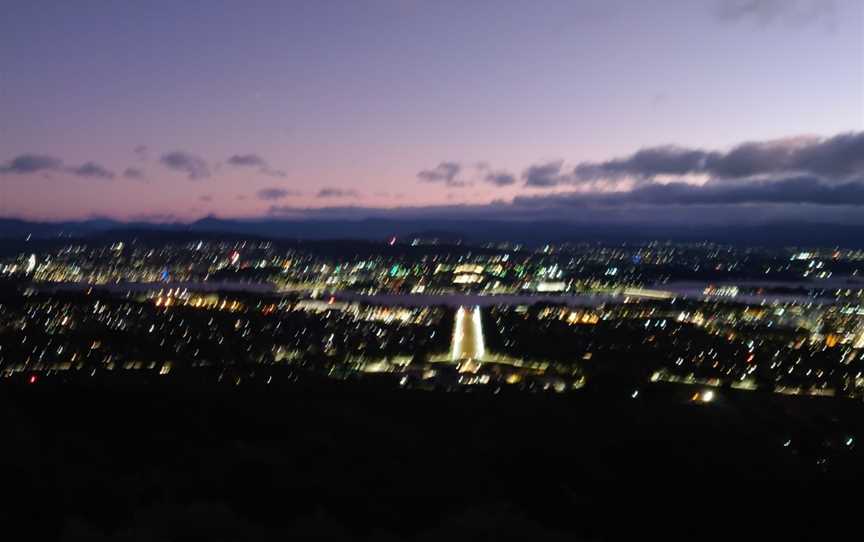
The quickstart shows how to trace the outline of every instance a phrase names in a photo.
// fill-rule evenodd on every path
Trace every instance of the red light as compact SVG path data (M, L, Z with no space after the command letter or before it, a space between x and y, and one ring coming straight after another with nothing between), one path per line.
M30 375L28 378L28 384L35 384L37 381L37 376L35 375Z

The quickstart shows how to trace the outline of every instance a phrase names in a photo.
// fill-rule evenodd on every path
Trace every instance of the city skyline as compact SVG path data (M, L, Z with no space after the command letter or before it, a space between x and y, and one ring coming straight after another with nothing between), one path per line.
M851 540L859 529L848 492L864 474L864 0L5 0L0 14L0 413L4 494L0 526L39 541L334 540L338 541L531 540Z
M95 217L160 222L189 221L210 215L228 218L342 218L389 217L566 219L577 213L584 220L680 222L802 217L856 223L864 200L864 82L862 78L864 9L858 2L745 0L677 2L648 7L622 2L547 2L542 11L522 3L373 0L365 3L255 2L250 10L233 3L154 3L138 6L103 3L16 3L0 23L0 57L7 68L0 105L0 216L40 220L77 220Z

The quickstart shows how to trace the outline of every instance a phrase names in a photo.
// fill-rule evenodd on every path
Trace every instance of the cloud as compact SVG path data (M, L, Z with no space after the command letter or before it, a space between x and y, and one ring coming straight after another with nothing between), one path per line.
M145 145L137 145L132 151L137 155L140 160L149 160L149 148Z
M162 155L160 159L163 165L173 170L187 174L189 179L195 180L210 177L210 170L206 161L192 154L182 151L174 151Z
M418 179L423 182L430 182L432 183L441 182L450 186L464 186L465 182L455 179L462 169L462 166L456 162L442 162L434 168L420 171L417 175Z
M357 197L359 196L357 192L353 190L349 189L342 189L330 187L325 187L320 190L315 197L322 198L330 198L353 197Z
M106 179L115 179L115 174L99 164L92 162L87 162L79 166L71 167L67 168L67 171L79 177L84 177Z
M773 141L741 143L727 152L708 151L671 146L663 146L643 149L630 156L602 162L582 162L573 171L573 182L581 182L602 179L618 179L625 176L637 179L650 179L660 175L680 176L693 175L706 175L717 178L734 179L789 174L811 175L839 180L864 175L864 132L837 135L829 138L799 137Z
M203 202L212 202L214 198L213 197L212 195L200 195L198 199Z
M674 222L684 219L695 224L709 222L727 223L732 215L738 220L757 221L768 213L781 213L790 217L812 214L820 209L864 208L864 179L839 185L829 185L811 177L797 177L736 185L695 185L684 183L654 183L631 190L609 193L592 193L576 192L517 197L510 203L502 201L473 205L458 204L414 207L379 208L369 207L329 207L314 209L272 205L268 213L274 216L305 218L382 218L500 219L537 220L538 216L551 220L572 220L576 208L580 220L600 222L609 221L627 221ZM837 216L835 212L827 211L822 216Z
M516 179L514 175L504 172L494 172L486 175L484 179L487 182L499 187L510 186L516 183Z
M22 154L1 165L0 166L0 174L30 174L34 173L59 170L62 166L62 162L60 159L45 155L31 154Z
M864 178L840 184L827 183L816 177L804 176L770 180L739 182L734 184L722 183L708 183L704 185L696 185L684 182L660 183L651 183L626 191L599 193L574 192L549 194L538 196L521 196L514 198L514 205L544 208L564 206L573 207L664 206L681 206L704 205L722 206L752 204L789 204L793 205L808 204L828 206L851 205L864 206Z
M420 181L430 183L440 183L447 186L456 188L472 186L477 182L482 181L498 186L508 186L516 183L516 178L511 174L504 171L494 171L489 163L484 161L477 162L464 166L458 162L450 161L441 162L434 168L420 171L416 176ZM469 179L459 178L464 175L469 175ZM450 194L451 199L457 195Z
M628 186L639 186L663 177L672 179L698 176L716 179L756 179L766 177L813 175L827 181L841 182L864 175L864 132L851 132L827 138L800 136L770 141L740 143L726 152L673 145L665 145L643 148L631 155L598 162L581 162L571 169L565 169L563 160L534 164L525 169L521 176L525 186L531 188L550 188L573 185L607 189L619 187L624 180ZM442 162L435 168L418 172L418 178L424 182L436 182L455 187L467 186L472 183L458 178L465 169L458 162ZM483 181L501 187L513 185L517 179L507 172L494 171L488 163L479 162L470 167Z
M286 175L284 171L272 169L268 164L269 163L257 154L235 154L227 159L227 164L237 167L257 167L260 174L276 177L285 177Z
M28 153L20 155L0 165L0 174L13 174L26 175L38 173L55 172L67 173L81 177L111 179L115 178L115 174L100 164L90 161L78 166L72 166L64 167L61 159L46 155L32 154Z
M720 0L717 5L716 14L721 21L729 22L754 21L762 25L766 25L781 20L788 22L800 24L810 24L823 18L833 18L836 6L834 0Z
M228 158L227 162L231 165L238 166L254 166L259 167L266 166L266 162L259 156L255 154L247 154L243 155L234 155Z
M552 187L571 182L569 176L562 173L563 161L554 161L552 162L530 166L523 172L522 177L527 187L542 188Z
M607 223L672 224L687 225L745 223L756 224L769 220L816 220L826 222L862 222L861 210L864 206L864 179L837 185L829 185L811 177L794 177L770 181L746 182L737 185L721 184L700 186L684 183L652 183L632 190L609 193L574 192L515 197L512 202L496 201L485 204L455 204L424 206L408 206L381 208L356 206L331 206L319 208L306 208L287 205L270 207L268 215L296 219L361 219L508 220L534 222L541 220L600 224Z
M669 99L669 95L664 92L659 92L653 94L650 99L650 105L655 108L658 108L668 103Z
M146 178L144 173L140 168L129 167L124 170L123 176L128 179L139 180Z
M580 163L574 170L572 179L576 181L613 180L626 176L641 177L653 177L659 175L683 175L700 170L704 165L707 155L704 151L693 150L672 146L662 146L640 150L628 158L598 163Z
M790 4L794 3L794 0L724 0L718 3L717 14L719 18L723 20L736 21L744 19L755 19L763 23L770 22L785 12Z
M759 143L747 143L740 145L725 155L711 155L706 166L710 173L720 176L740 177L752 175L781 173L792 171L841 179L864 174L864 132L839 134L828 139L808 138L792 138L775 142Z
M585 162L566 170L562 161L542 163L527 168L521 176L528 187L549 187L572 186L571 191L517 196L512 201L468 205L460 204L414 207L377 208L354 206L331 206L318 209L272 206L270 214L303 218L396 218L554 220L604 223L708 224L757 223L766 220L814 220L862 223L864 217L864 131L825 137L802 136L770 141L740 143L725 152L668 145L642 149L630 155L602 162ZM488 183L508 186L514 176L489 168L479 174ZM437 168L437 177L446 183L448 169Z
M274 187L266 188L259 190L256 194L259 199L267 201L277 200L292 196L300 195L297 191Z

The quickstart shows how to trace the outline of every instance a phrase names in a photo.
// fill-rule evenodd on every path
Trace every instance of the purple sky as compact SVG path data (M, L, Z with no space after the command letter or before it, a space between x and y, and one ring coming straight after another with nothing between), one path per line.
M864 200L864 4L859 0L680 0L650 1L503 0L151 1L147 2L6 0L0 24L0 215L51 220L104 216L123 219L190 220L209 214L227 217L413 215L544 217L548 216L627 217L723 217L802 214L856 219Z

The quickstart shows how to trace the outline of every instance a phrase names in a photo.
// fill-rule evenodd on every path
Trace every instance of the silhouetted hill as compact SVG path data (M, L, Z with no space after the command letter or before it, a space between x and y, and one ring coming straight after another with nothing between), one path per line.
M691 227L645 224L586 224L544 221L527 222L412 219L312 220L260 219L224 219L208 217L189 223L154 224L143 222L126 223L104 219L69 222L32 222L15 219L0 219L0 236L8 240L39 239L100 236L110 232L114 235L155 236L185 233L196 239L204 235L303 240L318 240L333 239L383 241L395 236L401 241L417 237L438 237L451 244L461 241L466 243L507 242L536 246L548 243L576 242L625 243L652 241L694 242L707 241L729 244L771 246L835 246L864 249L864 225L793 222L777 222L760 225L696 226Z
M668 540L828 540L854 522L856 502L842 489L858 487L863 471L859 448L835 449L825 461L825 441L862 431L861 403L732 393L722 407L709 408L680 401L671 393L646 394L642 400L586 393L568 395L417 392L385 388L372 382L291 382L278 367L271 386L262 378L237 386L209 372L148 378L116 372L103 377L55 375L29 387L22 378L0 381L0 418L6 436L0 458L8 468L3 482L9 503L0 510L0 525L26 530L29 540L634 540L649 538ZM794 438L796 450L782 446Z

